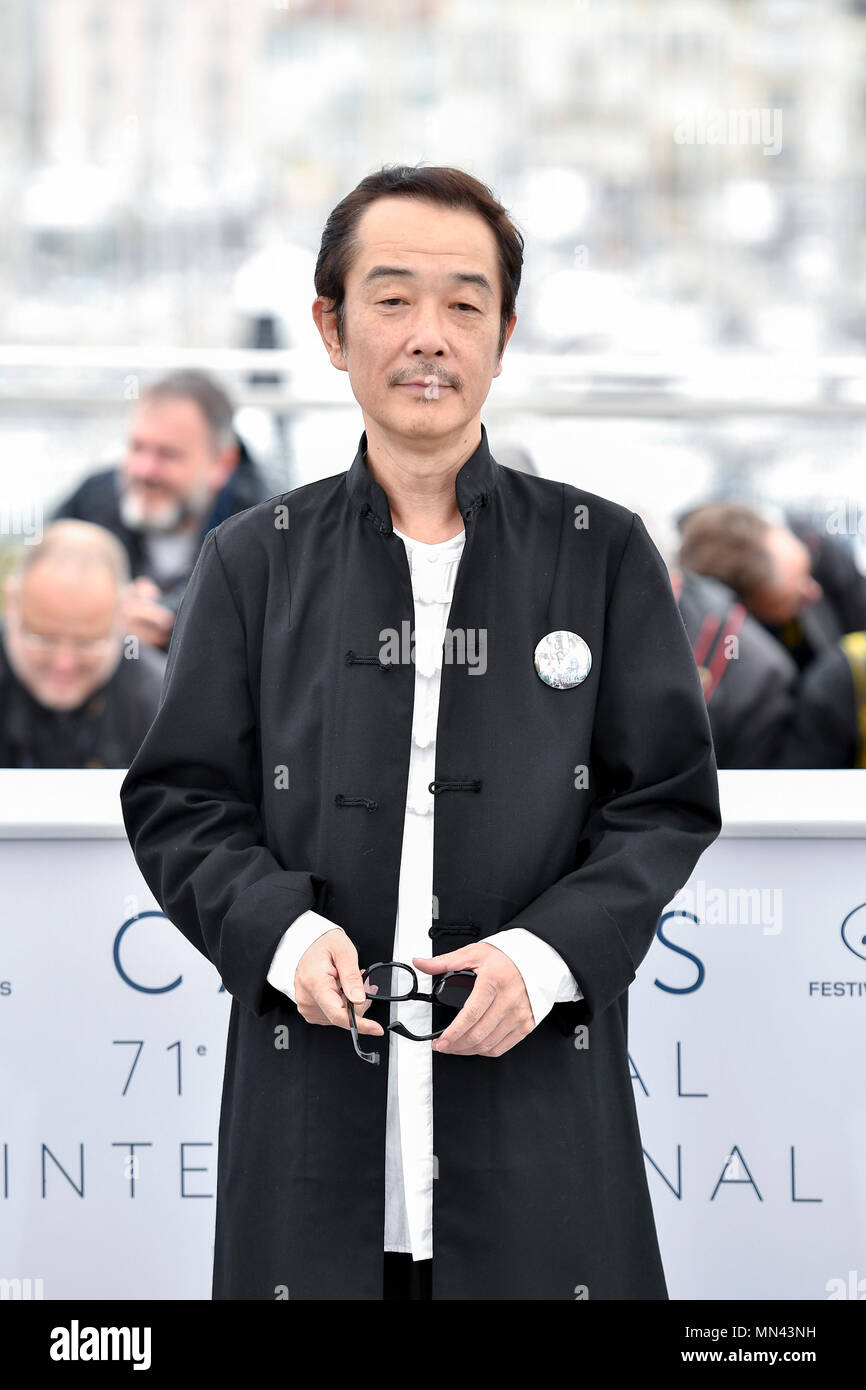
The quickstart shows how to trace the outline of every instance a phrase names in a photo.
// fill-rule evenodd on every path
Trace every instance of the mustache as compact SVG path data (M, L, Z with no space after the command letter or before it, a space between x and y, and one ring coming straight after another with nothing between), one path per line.
M457 376L430 365L422 363L413 368L407 368L401 371L393 373L389 378L389 385L393 386L410 382L423 378L426 384L433 384L433 381L458 389L462 386L462 380Z

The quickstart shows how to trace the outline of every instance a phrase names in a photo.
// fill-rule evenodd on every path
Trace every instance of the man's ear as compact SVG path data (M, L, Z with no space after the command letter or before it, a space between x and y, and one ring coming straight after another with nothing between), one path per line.
M318 330L327 350L331 363L339 370L347 371L348 367L339 339L336 322L336 315L333 305L333 301L327 300L323 296L318 296L312 306L312 314ZM325 307L330 303L332 307Z
M502 358L515 328L517 321L517 314L514 313L510 321L506 331L505 341L502 351L499 356L498 364L493 374L494 378L501 374L502 368Z
M235 470L239 457L239 448L237 442L224 447L218 454L215 465L215 478L216 484L219 488L223 487Z

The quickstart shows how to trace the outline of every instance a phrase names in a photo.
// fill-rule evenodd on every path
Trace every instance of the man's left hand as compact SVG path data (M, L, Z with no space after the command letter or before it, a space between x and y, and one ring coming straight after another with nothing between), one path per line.
M475 1055L498 1057L508 1051L532 1031L535 1024L523 977L515 964L506 953L487 941L433 957L413 957L414 966L427 974L438 975L447 971L471 969L476 973L475 983L465 1003L441 1037L432 1041L433 1050L460 1055Z

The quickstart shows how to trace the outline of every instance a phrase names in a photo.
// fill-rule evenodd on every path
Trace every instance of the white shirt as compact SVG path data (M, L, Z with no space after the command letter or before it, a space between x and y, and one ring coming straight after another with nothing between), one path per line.
M415 606L415 684L412 732L393 959L411 965L413 956L430 957L435 950L428 931L433 922L433 859L434 795L427 788L435 776L435 744L443 644L465 532L437 544L425 544L394 530L406 547ZM391 1034L386 1123L385 1203L385 1249L411 1253L415 1260L433 1258L432 1213L434 1170L432 1080L432 1045ZM517 928L498 932L489 940L510 957L521 971L536 1027L555 1004L584 997L560 953L526 929ZM313 940L338 924L313 911L305 911L287 930L276 949L267 979L294 1001L294 976L300 958ZM411 1032L430 1033L432 1005L413 1000L390 1004L390 1022L401 1020ZM428 994L435 978L419 973L419 988Z

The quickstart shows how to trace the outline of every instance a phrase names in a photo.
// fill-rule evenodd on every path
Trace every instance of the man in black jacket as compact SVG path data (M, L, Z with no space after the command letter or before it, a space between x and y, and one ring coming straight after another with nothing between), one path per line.
M366 424L351 468L231 517L207 537L177 618L160 709L120 791L125 823L139 868L168 917L215 966L232 998L220 1130L213 1292L216 1299L381 1299L397 1289L440 1300L666 1298L627 1052L627 992L667 904L721 828L716 769L700 682L663 562L637 515L597 495L500 466L491 453L480 413L515 324L523 240L490 190L458 169L399 168L370 175L329 216L317 263L315 317L334 368L347 371ZM386 1004L384 991L366 993L360 969L395 960L414 970L423 994ZM472 992L442 1025L430 995L452 970L474 972Z
M799 673L793 659L744 608L732 590L710 578L687 571L672 570L671 581L698 666L710 720L717 764L720 769L748 768L765 769L777 767L793 714Z
M233 407L225 391L212 379L200 371L184 370L171 373L144 390L130 418L127 452L122 463L89 475L56 510L54 519L73 518L92 522L112 532L126 548L134 581L125 602L126 630L158 648L167 648L180 600L206 534L225 519L266 498L270 491L246 448L233 429Z

